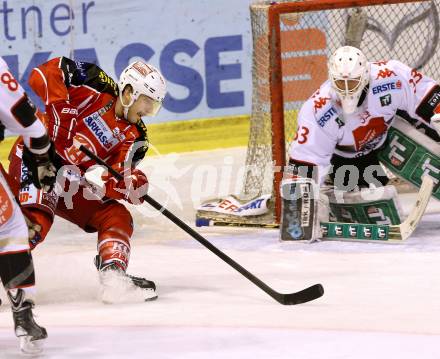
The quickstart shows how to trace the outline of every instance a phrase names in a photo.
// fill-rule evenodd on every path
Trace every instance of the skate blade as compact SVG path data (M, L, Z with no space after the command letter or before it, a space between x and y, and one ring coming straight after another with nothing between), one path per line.
M126 291L122 292L113 288L103 288L101 294L101 301L105 304L116 304L137 303L154 301L158 299L158 295L154 292L150 294L151 293L145 293L145 290L141 290L137 289L136 293L130 292L127 293Z
M158 296L156 292L152 290L151 291L151 295L150 293L146 293L146 297L144 301L148 302L149 301L154 301L158 299Z
M20 344L20 349L22 353L27 354L33 355L42 353L44 345L44 339L38 340L30 340L33 338L30 336L21 336L20 338L19 336Z
M101 301L105 304L116 304L137 303L141 303L147 301L152 301L157 299L157 293L151 289L142 289L133 285L130 279L114 273L105 272L101 277Z
M105 304L116 304L137 303L154 301L158 299L158 295L154 292L155 293L145 293L145 290L141 290L137 289L134 292L129 289L129 292L125 291L121 292L120 290L116 290L113 288L103 288L101 294L101 301Z

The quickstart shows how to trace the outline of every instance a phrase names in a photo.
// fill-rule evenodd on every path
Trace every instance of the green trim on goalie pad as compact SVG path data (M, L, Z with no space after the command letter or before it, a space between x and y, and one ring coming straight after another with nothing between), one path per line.
M383 199L385 200L370 201L367 203L352 203L346 204L330 203L330 207L331 213L335 222L363 223L367 224L392 225L400 224L401 220L393 199Z
M422 175L429 174L434 180L434 185L440 181L440 157L434 153L440 153L440 145L408 124L402 123L400 120L397 124L390 128L386 147L379 153L378 157L381 162L396 175L408 181L413 184L419 189L422 182ZM432 195L436 198L440 200L440 188L436 188Z
M386 241L390 240L390 227L386 225L364 224L348 223L344 223L323 222L321 225L321 230L324 238L335 239L348 239L357 240L380 241Z

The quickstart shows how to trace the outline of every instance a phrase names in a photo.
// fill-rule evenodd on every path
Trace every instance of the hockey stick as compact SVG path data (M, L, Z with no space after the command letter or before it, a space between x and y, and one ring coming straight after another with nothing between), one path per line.
M429 175L425 175L422 182L415 205L405 221L398 225L398 231L400 234L402 240L406 239L413 233L420 221L425 211L435 187L433 178Z
M287 294L279 293L270 287L220 250L198 233L155 200L147 194L141 198L144 200L196 240L224 261L257 286L282 305L291 305L304 303L318 298L322 296L324 292L323 286L320 284L316 284L301 291ZM114 176L119 180L123 180L123 176L112 168L107 163L83 146L81 145L80 150L97 163L103 166Z

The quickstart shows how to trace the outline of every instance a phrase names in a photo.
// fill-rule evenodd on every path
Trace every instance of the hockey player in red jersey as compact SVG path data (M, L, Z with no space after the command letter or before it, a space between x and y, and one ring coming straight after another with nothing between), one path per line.
M21 188L19 196L24 213L34 221L42 224L42 230L29 240L34 247L45 238L56 215L76 224L85 231L98 233L98 253L95 262L100 274L103 302L113 302L124 297L118 290L124 287L131 298L153 299L157 297L154 282L126 274L130 253L130 239L133 232L133 222L130 213L123 204L117 201L122 199L138 205L149 187L146 175L134 166L144 157L148 147L146 128L141 119L144 116L154 116L159 111L166 92L166 84L160 72L152 66L139 61L132 63L122 73L118 84L96 65L60 57L51 60L33 69L29 81L31 87L46 105L44 117L50 135L54 142L58 160L57 168L67 165L75 165L80 171L76 175L64 167L64 176L68 183L65 188L76 183L79 189L72 197L72 206L63 197L63 190L41 191L31 185ZM78 149L82 144L109 164L124 176L124 181L117 181L112 175L105 178L105 198L92 200L86 195L88 184L83 175L95 163ZM11 151L10 174L18 181L26 169L21 160L22 145L18 143Z

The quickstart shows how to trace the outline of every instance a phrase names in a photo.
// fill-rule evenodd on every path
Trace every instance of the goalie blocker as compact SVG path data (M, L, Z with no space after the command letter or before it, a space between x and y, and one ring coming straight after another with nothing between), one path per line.
M319 186L316 181L317 175L317 169L313 164L298 162L291 160L287 170L281 183L281 209L280 236L281 240L310 240L320 236L320 221L328 221L328 203L319 204Z

